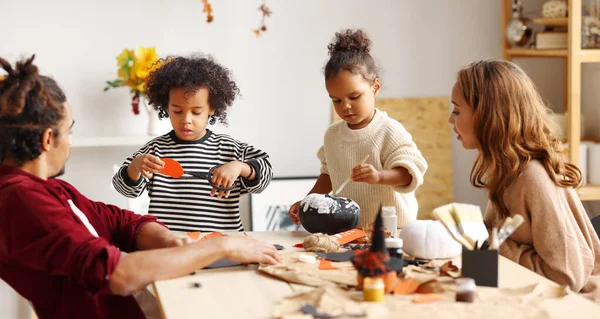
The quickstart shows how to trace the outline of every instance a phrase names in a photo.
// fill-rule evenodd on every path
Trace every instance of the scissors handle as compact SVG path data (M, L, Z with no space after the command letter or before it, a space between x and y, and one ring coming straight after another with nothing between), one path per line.
M212 182L213 172L216 168L220 167L222 165L218 165L211 168L208 173L200 173L192 172L194 173L185 172L185 174L190 175L192 176L183 176L180 178L199 178L207 180L212 187L220 191L227 191L231 190L235 188L235 183L230 187L223 187L216 185Z

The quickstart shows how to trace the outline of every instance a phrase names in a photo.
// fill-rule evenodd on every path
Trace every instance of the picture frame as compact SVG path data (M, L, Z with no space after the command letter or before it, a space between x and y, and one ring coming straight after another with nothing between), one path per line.
M269 186L261 194L250 194L250 227L252 231L283 231L304 230L302 226L294 224L290 218L288 213L291 206L296 202L303 199L307 195L314 185L319 176L307 176L305 177L279 177L273 178Z

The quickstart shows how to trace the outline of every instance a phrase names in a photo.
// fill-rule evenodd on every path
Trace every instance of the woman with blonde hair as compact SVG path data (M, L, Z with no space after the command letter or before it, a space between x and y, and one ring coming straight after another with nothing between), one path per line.
M452 92L453 111L448 120L465 149L478 149L478 154L470 175L472 185L487 190L489 201L484 218L487 228L500 227L508 216L523 215L525 222L499 247L501 255L557 283L569 286L573 291L583 293L590 299L600 301L598 286L600 282L600 241L574 189L581 185L582 175L577 167L565 162L564 151L553 124L548 117L548 110L530 78L517 65L506 61L486 60L472 63L459 71Z

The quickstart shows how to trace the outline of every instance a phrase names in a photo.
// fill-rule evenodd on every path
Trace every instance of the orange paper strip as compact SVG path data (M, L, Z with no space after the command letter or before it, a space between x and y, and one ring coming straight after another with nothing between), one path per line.
M415 303L423 303L441 301L445 299L445 296L442 294L420 294L416 296L411 300Z
M214 232L210 233L200 239L201 240L217 237L223 236L224 235L220 232Z
M331 237L336 238L340 245L343 245L348 243L354 240L368 235L363 230L356 228L350 230L333 235L331 235Z

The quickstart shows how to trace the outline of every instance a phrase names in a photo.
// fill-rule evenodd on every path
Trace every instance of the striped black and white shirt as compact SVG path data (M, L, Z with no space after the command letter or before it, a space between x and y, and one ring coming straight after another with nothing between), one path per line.
M147 188L150 199L149 213L168 226L171 230L188 232L193 231L207 232L220 231L243 231L239 208L240 196L249 193L260 193L267 187L273 176L268 154L245 143L238 141L227 135L214 133L208 130L205 136L196 141L184 141L179 139L173 131L152 140L126 160L113 178L113 184L116 190L124 196L132 198L137 197ZM137 181L133 181L128 177L126 169L133 159L141 154L151 154L160 158L171 158L177 160L186 172L208 172L211 167L237 160L251 165L256 172L256 178L250 181L240 177L236 183L228 198L210 197L212 187L206 179L176 179L160 174L154 174L150 180L143 176Z

